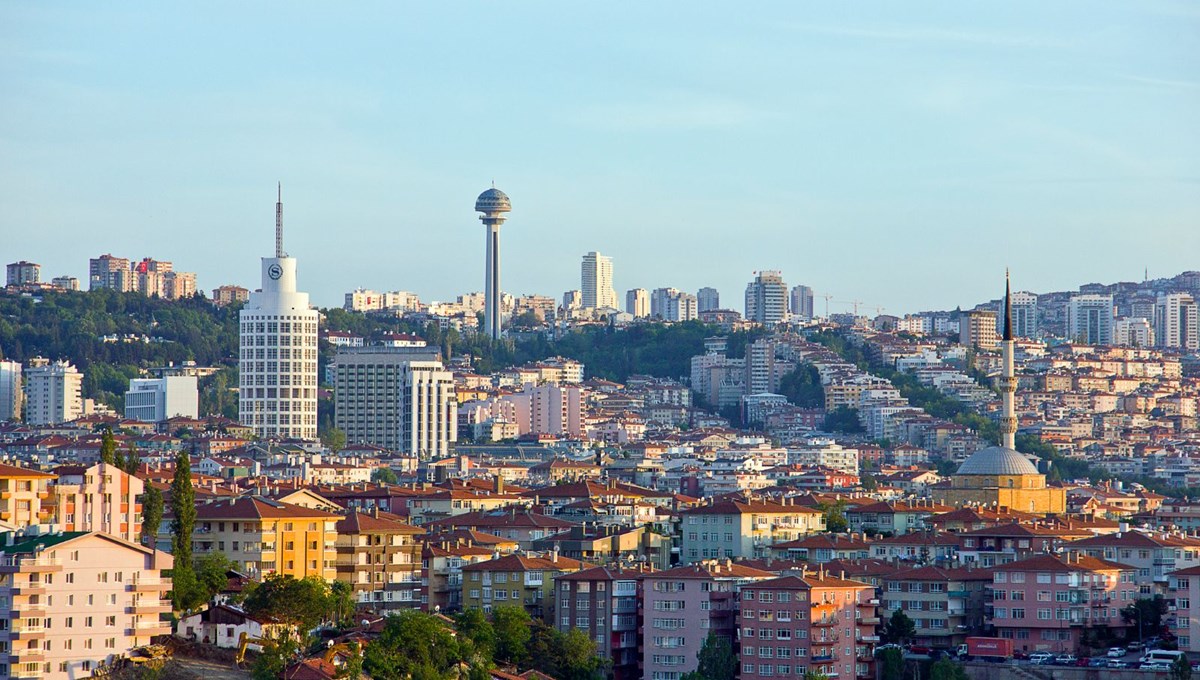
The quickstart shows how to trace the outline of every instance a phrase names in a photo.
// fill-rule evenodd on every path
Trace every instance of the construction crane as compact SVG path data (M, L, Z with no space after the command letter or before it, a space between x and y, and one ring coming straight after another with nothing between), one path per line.
M858 311L859 305L865 304L860 300L843 301L845 300L836 300L834 301L840 304L845 304L852 305L853 314L856 318L858 315Z
M825 317L827 321L829 317L829 302L834 296L830 294L824 294L822 295L816 296L825 299Z

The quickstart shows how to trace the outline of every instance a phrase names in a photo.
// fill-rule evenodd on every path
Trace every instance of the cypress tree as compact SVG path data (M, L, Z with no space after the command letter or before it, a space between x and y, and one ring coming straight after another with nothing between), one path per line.
M195 495L190 472L190 460L187 453L181 451L176 458L176 465L171 487L171 507L173 515L172 528L172 552L174 560L174 567L172 572L175 606L180 609L186 609L192 598L196 582L192 557L192 536L196 518Z

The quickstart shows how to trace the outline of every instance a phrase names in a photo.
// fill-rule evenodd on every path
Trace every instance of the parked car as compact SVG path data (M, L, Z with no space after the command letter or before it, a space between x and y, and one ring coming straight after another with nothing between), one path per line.
M1107 658L1123 658L1128 650L1122 647L1111 647L1107 652Z
M1142 651L1146 647L1143 643L1139 641L1135 641L1128 644L1126 646L1127 651L1132 652Z
M1034 664L1043 665L1053 663L1055 655L1049 652L1036 652L1029 655L1029 661Z
M1078 658L1072 654L1059 654L1054 660L1055 665L1074 665Z
M1012 655L1013 659L1022 660L1029 660L1029 655L1026 651L1015 650Z
M1171 669L1171 664L1163 661L1150 661L1142 664L1138 667L1142 670L1167 671Z
M1109 659L1107 662L1107 668L1112 669L1124 669L1130 667L1130 663L1122 660L1116 659Z
M1082 657L1077 659L1073 665L1077 667L1090 667L1092 659L1088 657Z
M1088 667L1093 668L1107 668L1108 666L1109 660L1100 656L1095 658L1089 659Z

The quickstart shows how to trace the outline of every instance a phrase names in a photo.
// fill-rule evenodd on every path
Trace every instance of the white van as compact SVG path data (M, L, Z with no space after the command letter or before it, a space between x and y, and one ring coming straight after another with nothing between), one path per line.
M1159 650L1155 649L1148 652L1140 659L1140 663L1161 663L1172 664L1180 657L1185 655L1184 651L1170 650Z

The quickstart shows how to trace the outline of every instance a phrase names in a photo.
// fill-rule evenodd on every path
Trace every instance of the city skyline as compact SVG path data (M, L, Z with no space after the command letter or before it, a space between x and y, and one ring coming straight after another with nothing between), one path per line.
M711 285L733 300L754 271L776 269L819 292L894 312L953 308L993 297L980 270L1011 269L1032 290L1063 290L1091 281L1135 280L1189 270L1200 243L1196 130L1190 123L1200 92L1188 65L1197 63L1196 14L1166 2L1109 8L1070 3L1032 13L930 5L916 12L873 5L856 21L829 10L763 6L756 15L728 15L717 8L640 8L635 22L594 8L476 6L470 23L451 10L412 12L378 5L372 26L316 8L239 8L238 23L155 5L112 8L19 6L6 9L1 80L10 94L0 189L8 255L43 263L48 273L81 275L81 262L100 253L154 254L200 274L202 287L252 282L258 235L267 240L266 188L278 178L290 186L292 245L316 302L329 307L354 287L411 290L441 300L477 288L478 226L466 200L493 179L519 200L505 240L507 291L553 295L573 287L580 255L595 249L614 258L617 291L668 286L690 291ZM890 273L915 257L927 263L898 279ZM501 105L481 109L472 81ZM987 248L999 237L1039 248ZM483 48L494 31L510 36L501 49ZM579 209L604 195L604 210Z

